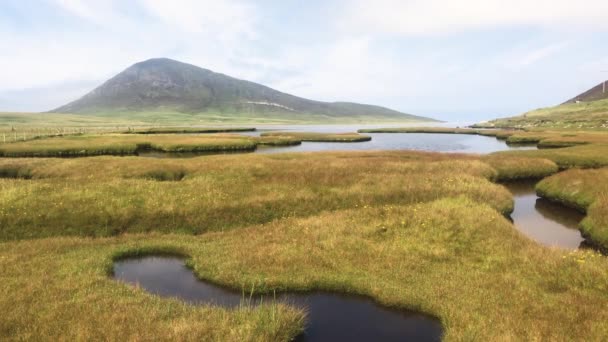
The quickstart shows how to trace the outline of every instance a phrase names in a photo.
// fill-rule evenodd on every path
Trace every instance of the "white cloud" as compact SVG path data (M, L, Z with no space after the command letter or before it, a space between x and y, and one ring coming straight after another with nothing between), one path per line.
M551 56L566 48L568 46L568 42L561 42L538 48L533 50L527 53L519 60L517 64L521 66L529 66L535 63Z
M255 9L252 5L242 2L231 0L216 1L212 0L174 0L170 1L162 0L139 0L139 3L152 14L162 20L170 27L175 27L187 33L212 35L224 41L243 37L248 38L256 37L254 27L257 14Z
M363 0L348 4L349 9L337 23L343 30L349 32L356 32L360 31L409 35L450 34L471 30L513 26L526 27L524 26L566 30L577 29L589 29L608 30L608 0L584 0L579 1L565 0L436 0L377 0L372 2Z

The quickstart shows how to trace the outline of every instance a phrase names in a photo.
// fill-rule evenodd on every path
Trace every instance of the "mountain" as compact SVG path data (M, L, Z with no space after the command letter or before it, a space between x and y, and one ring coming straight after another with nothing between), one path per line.
M565 104L569 103L586 102L590 102L599 100L608 99L608 81L606 81L601 83L581 94L565 102Z
M182 113L211 117L240 118L260 118L269 117L281 120L320 121L365 121L434 121L433 119L401 113L384 107L346 102L335 102L331 103L310 100L287 94L253 82L238 79L189 64L165 58L159 58L137 63L107 81L80 99L53 110L51 112L62 113L107 115L113 113L126 115L145 112Z
M533 128L533 127L581 129L588 128L597 129L599 128L604 129L608 128L608 80L605 87L602 83L575 97L559 105L551 107L536 109L517 116L492 120L474 125L476 127L517 128Z

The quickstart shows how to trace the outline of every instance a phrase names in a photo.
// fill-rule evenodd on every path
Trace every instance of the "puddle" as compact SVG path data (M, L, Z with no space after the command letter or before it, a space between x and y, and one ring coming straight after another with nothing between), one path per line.
M377 304L369 298L357 296L350 296L324 292L278 293L275 300L307 308L307 323L305 332L295 340L298 341L441 341L442 329L439 321L427 315L403 310L390 309ZM208 304L232 308L238 306L244 297L242 293L211 284L197 279L191 270L186 267L182 259L174 257L147 257L119 261L114 264L114 277L119 280L142 288L154 294L164 297L175 297L193 304ZM261 297L256 297L251 300L257 303L261 300L267 302L275 299L272 294Z

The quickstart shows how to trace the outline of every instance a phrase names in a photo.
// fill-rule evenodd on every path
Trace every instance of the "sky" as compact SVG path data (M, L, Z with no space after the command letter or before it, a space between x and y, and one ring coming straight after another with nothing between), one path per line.
M0 111L46 111L76 99L136 62L157 57L168 57L232 76L257 82L294 95L322 101L348 101L381 105L407 113L429 116L448 121L476 121L519 114L528 110L559 104L608 78L608 1L604 0L325 0L220 0L2 0L0 4Z

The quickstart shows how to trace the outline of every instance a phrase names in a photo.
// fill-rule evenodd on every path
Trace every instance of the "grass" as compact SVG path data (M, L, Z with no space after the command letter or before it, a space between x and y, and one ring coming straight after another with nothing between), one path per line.
M208 306L191 306L172 299L163 299L110 279L113 260L129 255L176 253L190 257L188 263L198 277L237 289L252 288L269 293L274 290L324 290L366 295L387 306L417 310L438 317L444 328L444 340L604 340L608 334L608 290L607 259L590 251L566 252L541 246L524 236L504 216L513 210L512 194L494 181L549 176L565 166L598 165L608 145L595 142L580 146L534 151L519 151L483 156L403 151L314 153L210 156L185 160L109 156L69 159L51 158L0 158L0 340L116 339L289 341L303 329L305 314L299 309L271 302L259 307L244 306L231 310ZM604 170L572 170L549 177L538 185L555 184L554 189L571 189L573 194L588 193L586 231L606 226L603 215L608 211L602 186L593 186L608 177ZM125 138L128 143L153 138L161 146L163 135L116 135L51 138L46 142ZM166 144L191 144L196 137L171 135ZM219 134L212 139L242 140L260 144L258 139ZM301 138L265 135L268 142ZM2 145L34 144L40 140Z
M298 132L268 132L266 133L262 133L261 136L266 138L275 137L283 137L295 139L302 141L319 142L359 142L370 141L372 137L356 133L320 133Z
M480 123L474 126L481 128L534 128L553 129L557 128L566 129L608 129L608 100L599 100L599 101L575 103L564 104L557 106L533 110L522 115L508 118L492 120L488 122Z
M564 148L535 150L515 151L503 151L494 153L491 155L498 157L512 156L549 159L556 163L561 169L576 168L595 168L608 166L608 144L587 144L583 145Z
M109 276L112 260L123 255L175 252L191 256L189 263L199 277L239 289L255 287L261 291L319 289L368 295L385 305L423 311L439 318L445 330L444 340L601 340L608 336L608 315L607 260L591 252L566 252L542 247L524 237L495 208L457 196L409 205L378 205L327 212L307 217L290 217L227 232L220 232L194 237L182 235L128 235L112 238L55 238L3 243L0 252L0 266L2 270L0 335L5 339L55 340L60 339L115 339L290 340L302 327L302 313L294 308L278 305L228 310L207 306L189 306L172 299L161 299L146 292L111 280Z
M580 227L583 234L601 248L608 251L608 168L593 170L585 170L575 169L564 172L545 179L538 184L536 188L539 195L575 208L587 214Z
M0 169L27 170L33 180L13 179L0 179L0 240L28 239L56 236L109 236L118 234L156 231L165 233L178 232L193 234L232 229L288 217L310 216L325 211L390 203L401 204L426 202L447 196L465 195L492 206L498 211L507 214L512 210L513 203L509 191L489 181L500 177L498 172L486 163L467 156L448 156L430 153L401 152L371 153L322 153L279 155L220 155L184 160L129 157L104 157L69 159L0 159ZM179 182L160 182L156 180L175 179L174 174L184 175ZM519 161L514 161L513 167L519 167Z
M132 135L110 134L96 135L82 135L59 137L20 142L0 144L0 156L9 157L53 157L107 155L134 155L143 150L152 150L166 152L200 152L209 151L254 150L257 144L254 139L242 136L232 135L179 136L170 134L162 135L148 135L144 136Z
M211 128L205 127L151 127L153 128L137 129L128 131L125 133L140 134L186 134L209 133L229 133L248 132L252 132L257 130L255 128L225 127L215 127Z
M158 127L216 125L236 125L275 124L287 125L292 124L352 124L387 123L422 122L418 119L406 116L401 117L391 117L379 115L365 115L329 116L322 114L299 112L276 112L270 111L262 113L243 112L241 109L223 111L212 111L200 113L185 113L172 110L102 112L83 115L60 113L22 113L0 112L0 131L4 128L9 130L13 127L19 129L34 127L62 129L67 128L84 128L91 129L100 128L116 130L128 130L128 128L147 128L151 126Z

